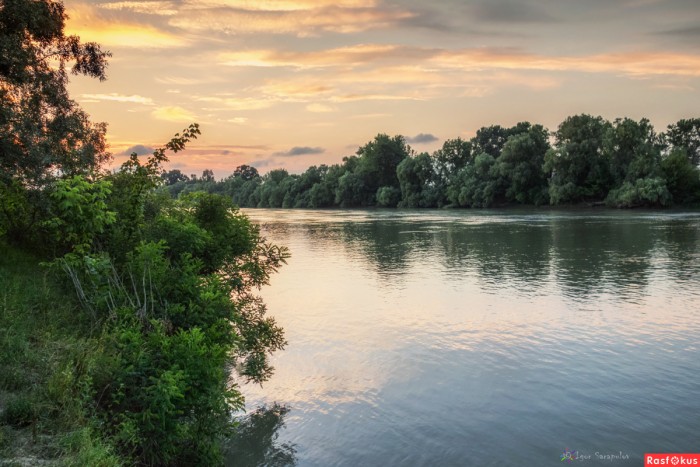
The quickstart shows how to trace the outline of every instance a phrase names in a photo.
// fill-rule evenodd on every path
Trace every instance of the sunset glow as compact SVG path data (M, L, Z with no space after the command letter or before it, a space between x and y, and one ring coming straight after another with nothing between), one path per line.
M437 136L434 142L414 145L415 151L432 151L448 138L471 137L480 126L494 124L511 125L524 119L553 128L567 116L585 112L611 119L616 117L649 118L659 131L680 118L695 117L700 106L700 52L698 48L700 9L689 0L604 2L518 1L440 1L429 4L412 0L270 0L209 0L86 2L67 0L68 32L99 43L112 52L107 81L102 83L81 77L72 78L71 94L96 120L109 123L109 140L118 164L132 146L156 147L192 121L200 123L203 133L195 147L173 158L171 166L193 174L211 168L219 179L243 164L253 164L263 172L276 167L299 173L311 164L336 163L380 132L411 137L421 133ZM288 156L292 147L324 148L320 153Z

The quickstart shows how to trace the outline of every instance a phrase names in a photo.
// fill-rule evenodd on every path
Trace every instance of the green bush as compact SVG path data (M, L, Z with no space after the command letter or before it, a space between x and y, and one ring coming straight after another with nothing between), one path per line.
M25 427L30 425L35 421L36 415L34 406L28 396L24 395L20 395L9 400L2 414L1 422L14 427Z
M109 210L105 201L110 193L111 183L105 180L90 182L79 174L70 178L58 180L54 188L49 194L52 204L53 217L47 220L45 224L52 232L59 251L74 251L78 253L86 253L90 250L96 237L104 232L106 228L116 220L116 214Z
M607 205L615 207L627 208L645 206L666 206L670 205L672 201L672 197L667 188L664 180L660 178L643 178L635 181L634 183L626 182L619 188L610 191L606 200Z

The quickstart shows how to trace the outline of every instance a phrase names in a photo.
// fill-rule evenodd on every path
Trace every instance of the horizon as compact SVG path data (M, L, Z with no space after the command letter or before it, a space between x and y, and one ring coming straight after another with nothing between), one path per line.
M297 174L312 165L339 163L379 133L404 135L415 152L433 152L447 139L472 137L479 127L497 124L509 127L520 121L538 123L553 131L568 116L586 113L612 120L618 117L648 118L658 133L682 118L694 118L700 105L699 7L691 0L631 0L612 5L606 1L579 2L547 0L469 1L444 0L428 5L418 1L352 0L274 0L262 2L243 0L207 0L88 2L64 1L69 18L67 32L98 43L112 53L106 82L71 76L70 93L95 121L107 121L109 145L117 167L131 151L145 152L164 143L192 122L200 123L202 134L188 149L172 157L166 169L198 174L210 168L219 180L244 163L264 173L280 167Z

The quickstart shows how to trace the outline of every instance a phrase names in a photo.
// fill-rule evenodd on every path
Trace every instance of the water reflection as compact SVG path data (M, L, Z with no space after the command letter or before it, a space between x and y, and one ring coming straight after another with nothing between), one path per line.
M269 407L260 407L245 417L239 420L235 435L230 441L226 458L226 465L238 467L288 467L296 465L296 450L293 444L287 443L281 443L278 439L280 430L284 425L284 419L291 409L276 403Z
M290 246L292 259L262 292L271 312L286 330L289 348L275 357L276 374L263 388L245 388L248 402L255 405L277 400L294 406L294 413L276 442L293 446L300 465L558 465L564 448L605 452L630 451L630 462L618 465L638 465L645 450L662 452L694 450L700 414L700 347L696 343L700 325L700 213L678 214L644 212L468 211L281 211L253 210L248 212L273 241Z
M422 261L441 261L444 274L453 276L475 274L485 289L496 289L514 286L533 292L550 282L557 282L569 295L583 297L588 295L612 290L624 297L632 298L647 287L650 274L656 271L687 279L697 279L700 224L696 216L686 216L659 218L652 215L573 215L554 212L536 216L511 216L482 212L457 215L453 213L408 216L405 212L393 215L380 211L362 216L336 216L335 212L311 211L317 215L307 223L282 221L274 211L275 222L262 213L265 230L283 243L291 233L304 235L316 244L317 249L343 251L381 276L404 273ZM254 218L261 215L260 211L248 211ZM670 262L672 267L665 271L665 265Z

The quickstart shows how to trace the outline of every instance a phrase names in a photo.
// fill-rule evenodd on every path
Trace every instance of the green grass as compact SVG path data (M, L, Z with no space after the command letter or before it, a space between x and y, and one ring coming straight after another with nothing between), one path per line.
M92 336L94 325L78 305L72 287L61 283L32 255L0 242L0 459L9 465L47 462L54 465L72 465L111 466L120 465L119 460L99 435L96 422L89 414L89 370L97 365L100 353L99 335Z

